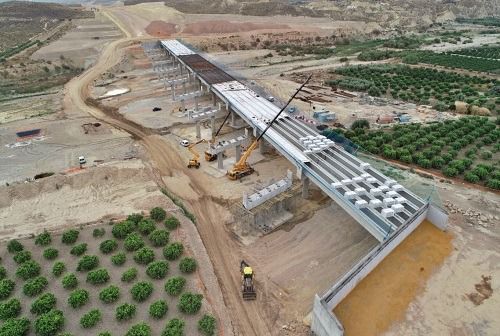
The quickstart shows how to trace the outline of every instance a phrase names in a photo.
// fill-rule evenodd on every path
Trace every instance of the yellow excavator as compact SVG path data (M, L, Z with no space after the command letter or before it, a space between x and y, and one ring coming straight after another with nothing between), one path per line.
M244 300L255 300L257 296L254 286L253 278L254 274L253 270L243 259L240 264L240 271L242 275L242 296Z
M200 143L207 142L209 142L207 140L203 139L200 140L188 146L188 150L193 154L193 156L189 161L187 167L190 168L197 168L197 170L200 166L200 162L199 159L200 155L199 154L195 149L194 147Z
M247 161L248 158L254 150L258 147L259 141L264 135L267 131L277 119L281 113L285 110L290 103L308 82L313 75L309 75L305 82L300 86L298 90L294 93L283 107L276 115L263 131L252 143L241 157L239 161L235 163L231 169L227 171L227 175L230 180L237 180L245 176L252 174L255 170L251 167Z

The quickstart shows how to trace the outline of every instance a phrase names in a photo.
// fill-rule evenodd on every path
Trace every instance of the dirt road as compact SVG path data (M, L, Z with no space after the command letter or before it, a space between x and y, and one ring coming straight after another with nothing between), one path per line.
M89 103L89 88L93 81L101 74L118 63L123 55L123 48L145 38L133 36L133 32L127 30L117 18L104 12L114 22L123 30L126 36L107 45L94 66L68 83L65 89L65 109L79 109L108 124L129 133L142 144L148 153L153 166L159 172L163 179L171 177L184 177L177 179L177 188L191 188L198 197L187 200L197 218L197 227L213 264L218 278L232 326L228 322L227 316L224 316L226 309L218 309L217 314L222 324L221 328L224 335L270 335L270 323L265 304L265 295L261 293L256 301L243 303L240 297L240 289L239 262L242 257L240 244L231 238L231 234L220 221L220 206L211 198L210 193L203 184L192 174L187 169L178 155L162 138L139 126L106 110L102 110Z

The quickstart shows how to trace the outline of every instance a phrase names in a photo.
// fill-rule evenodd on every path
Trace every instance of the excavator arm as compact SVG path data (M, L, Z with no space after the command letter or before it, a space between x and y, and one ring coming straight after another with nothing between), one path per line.
M203 139L200 140L188 146L188 150L193 154L193 157L189 160L187 168L197 168L197 170L200 166L200 162L199 160L200 154L196 151L195 146L200 143L205 142L207 142L207 140Z

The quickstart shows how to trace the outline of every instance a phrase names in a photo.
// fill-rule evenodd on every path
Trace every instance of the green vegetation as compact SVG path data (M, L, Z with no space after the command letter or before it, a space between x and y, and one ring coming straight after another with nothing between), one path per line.
M33 260L28 260L20 265L17 269L16 271L16 275L20 278L24 280L28 280L29 279L37 276L40 274L41 268L39 264Z
M103 284L108 282L110 278L108 271L106 269L100 268L102 269L93 270L88 273L86 281L91 284L96 285Z
M203 295L199 294L195 294L188 292L181 294L178 305L178 309L182 312L188 314L194 314L198 312L201 308L202 303Z
M5 322L0 324L0 335L5 336L24 336L28 334L30 327L30 322L27 318L23 318L15 319L14 318L6 320Z
M99 238L103 236L104 236L105 232L105 229L103 228L96 228L94 229L92 234L94 238Z
M4 266L0 266L0 280L4 279L7 275L7 271Z
M175 243L170 244L163 249L163 254L166 259L172 261L177 259L182 255L184 248L182 244L178 242L173 242Z
M120 289L116 286L112 285L104 289L99 293L99 297L101 301L108 304L113 303L119 299L120 295Z
M404 58L403 61L410 64L423 63L443 66L449 68L456 68L484 72L496 72L500 71L500 60L473 58L460 55L456 55L456 52L444 53L437 53L430 51L413 51L404 53L405 57L411 57L411 62Z
M168 273L169 267L168 263L164 261L154 261L149 264L148 265L146 269L146 274L153 279L163 279L166 275Z
M78 280L75 274L71 273L69 273L64 276L62 280L62 284L63 288L68 289L72 289L76 288L78 284Z
M99 259L97 256L93 255L85 255L79 260L77 268L77 271L83 271L81 272L89 271L98 267L99 265Z
M119 253L117 254L112 256L111 259L112 263L117 266L119 266L123 265L126 261L126 257L125 253Z
M360 53L357 58L361 61L376 61L395 57L399 55L399 53L394 51L388 50L367 50Z
M38 295L46 288L48 284L48 280L44 277L42 276L38 276L28 281L24 284L23 288L23 292L26 296L31 297L37 296Z
M87 313L82 316L80 320L80 325L81 327L86 329L94 327L97 323L101 321L102 315L100 311L96 309L93 309Z
M134 325L129 329L125 335L126 336L151 336L151 330L150 326L144 323L140 323L135 325Z
M7 301L0 303L0 320L5 320L16 317L20 314L21 310L21 304L19 300L15 298L14 298Z
M184 215L188 218L194 223L196 223L196 218L186 207L181 200L174 195L166 189L162 188L161 191L162 193L172 200L174 204L178 206L183 212Z
M168 322L164 330L161 335L162 336L183 336L184 334L184 328L185 324L184 321L176 318L174 318Z
M142 302L146 300L150 296L153 291L153 286L151 283L142 281L137 283L131 288L130 292L132 296L133 299L138 302Z
M116 319L119 321L128 320L135 316L136 310L136 306L131 304L126 303L121 305L116 308Z
M185 278L178 276L179 277L175 277L169 278L165 284L165 290L168 294L172 296L176 296L180 294L184 288L186 282Z
M166 314L168 310L168 306L165 300L160 300L152 303L149 308L149 312L150 316L156 319L160 319L164 317Z
M55 263L54 264L52 270L52 274L56 277L58 277L62 275L66 269L66 267L64 263L60 261L59 261Z
M118 242L117 244L116 240L106 240L102 242L101 243L99 247L99 248L102 253L107 254L114 252L118 247Z
M52 235L45 230L44 231L44 232L38 235L35 239L35 244L41 246L46 246L50 244L52 240L51 236Z
M11 239L7 245L7 249L9 253L17 253L23 250L24 250L24 246L17 240L15 239Z
M132 214L127 217L127 221L130 221L136 224L137 225L144 217L143 215L139 213L134 213L136 214Z
M32 303L30 311L33 314L40 315L48 312L56 307L56 304L57 300L53 293L45 293L40 296Z
M133 232L133 233L128 234L124 241L124 248L128 251L136 251L141 248L145 245L145 243L141 236L137 233Z
M71 245L75 243L78 238L79 234L79 231L75 230L72 229L67 231L62 234L62 242L67 245Z
M160 247L164 246L168 243L169 239L169 232L165 230L161 230L157 229L158 230L155 230L149 234L148 238L154 247Z
M38 336L53 336L57 334L64 327L65 319L62 311L58 310L52 310L44 314L41 314L35 321L34 326L35 324L35 331Z
M460 177L472 183L480 183L495 190L500 180L500 170L497 165L492 165L476 162L480 159L489 161L493 159L493 153L498 154L497 149L500 137L500 127L484 117L471 116L455 120L436 123L427 126L419 124L397 125L386 131L382 130L368 131L359 128L355 131L333 130L327 130L322 134L330 138L341 133L347 138L355 143L368 152L393 160L398 160L408 164L415 164L423 168L441 170L446 177ZM481 153L481 158L477 157L476 153Z
M212 336L215 334L216 324L216 320L213 316L206 314L198 321L198 329L203 335L208 336Z
M451 53L456 54L481 58L495 59L500 60L500 45L485 45L487 46L483 46L472 48L468 48L457 50L452 51Z
M191 273L195 271L197 267L197 263L195 259L194 258L186 257L182 259L181 260L179 264L179 269L184 273Z
M126 238L128 234L132 233L135 229L135 223L130 221L123 221L113 226L112 231L113 236L118 239L122 239Z
M43 255L47 260L52 260L58 257L59 253L59 252L57 249L53 248L48 248L44 250Z
M15 47L11 48L8 49L2 52L0 52L0 63L4 61L6 59L28 48L37 44L42 43L38 40L32 40L34 41L29 41L22 43Z
M485 17L481 18L456 18L457 23L472 24L488 26L500 27L500 18L494 17Z
M174 230L180 225L180 221L175 217L173 216L169 216L165 221L165 225L168 230Z
M87 290L83 289L77 289L70 293L70 294L68 298L68 303L71 307L76 309L81 307L87 303L89 299L89 294Z
M156 208L151 209L150 214L151 219L156 220L154 221L159 222L165 220L166 216L166 211L163 209L159 207L154 207Z
M81 256L86 253L87 249L87 243L83 243L76 245L70 250L70 254L73 255L77 256Z
M403 65L394 65L385 64L381 65L359 66L352 66L335 69L335 74L342 78L327 81L326 84L352 90L363 91L375 91L380 95L387 95L401 100L424 104L429 104L432 100L435 107L441 106L445 109L455 109L455 101L463 101L478 106L488 106L495 111L497 102L497 94L492 89L500 84L497 80L465 75L425 68L413 68Z
M14 281L13 281L9 279L3 279L1 280L0 281L0 300L3 300L8 298L11 294L14 289L15 285Z
M136 268L129 268L129 269L125 271L122 275L121 280L123 282L129 282L127 283L134 281L137 277L138 272Z
M13 258L14 260L17 264L21 264L29 260L31 260L32 256L30 251L23 250L15 254Z
M144 235L148 235L156 229L155 223L150 219L143 219L137 224L138 231ZM159 215L160 219L162 216L157 214L158 217ZM157 208L159 209L164 211L163 209Z
M155 255L153 250L147 247L143 247L135 252L134 256L134 260L139 264L146 265L153 261L155 259Z

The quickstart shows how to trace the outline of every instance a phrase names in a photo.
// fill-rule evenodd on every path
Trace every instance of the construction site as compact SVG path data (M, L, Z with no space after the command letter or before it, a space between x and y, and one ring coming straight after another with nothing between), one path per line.
M350 126L359 119L368 120L371 127L378 130L389 124L422 123L458 119L455 113L434 111L433 107L401 102L325 85L330 73L343 64L320 58L300 59L287 56L268 56L272 49L226 51L216 41L256 41L254 36L310 36L335 33L356 34L356 29L377 29L375 23L333 22L322 17L312 21L305 17L256 17L254 26L246 16L223 14L210 15L181 13L160 3L93 8L95 19L83 19L59 40L33 53L33 59L64 59L86 68L57 92L50 92L52 114L36 117L12 114L11 121L0 125L0 215L2 239L28 239L45 231L110 225L132 213L144 213L156 205L179 218L181 227L170 235L185 245L185 253L199 260L189 288L204 294L202 312L216 318L216 335L345 335L494 334L500 326L496 313L500 252L498 248L500 198L497 192L461 183L360 152L354 144L323 135L322 129ZM179 316L186 319L186 334L198 334L195 316ZM156 335L164 325L164 321L147 320ZM70 51L63 51L66 40L71 42ZM456 322L470 310L475 310L461 322ZM68 323L68 332L79 326ZM103 39L90 38L103 32ZM133 321L118 328L130 328ZM177 319L173 302L170 308Z

